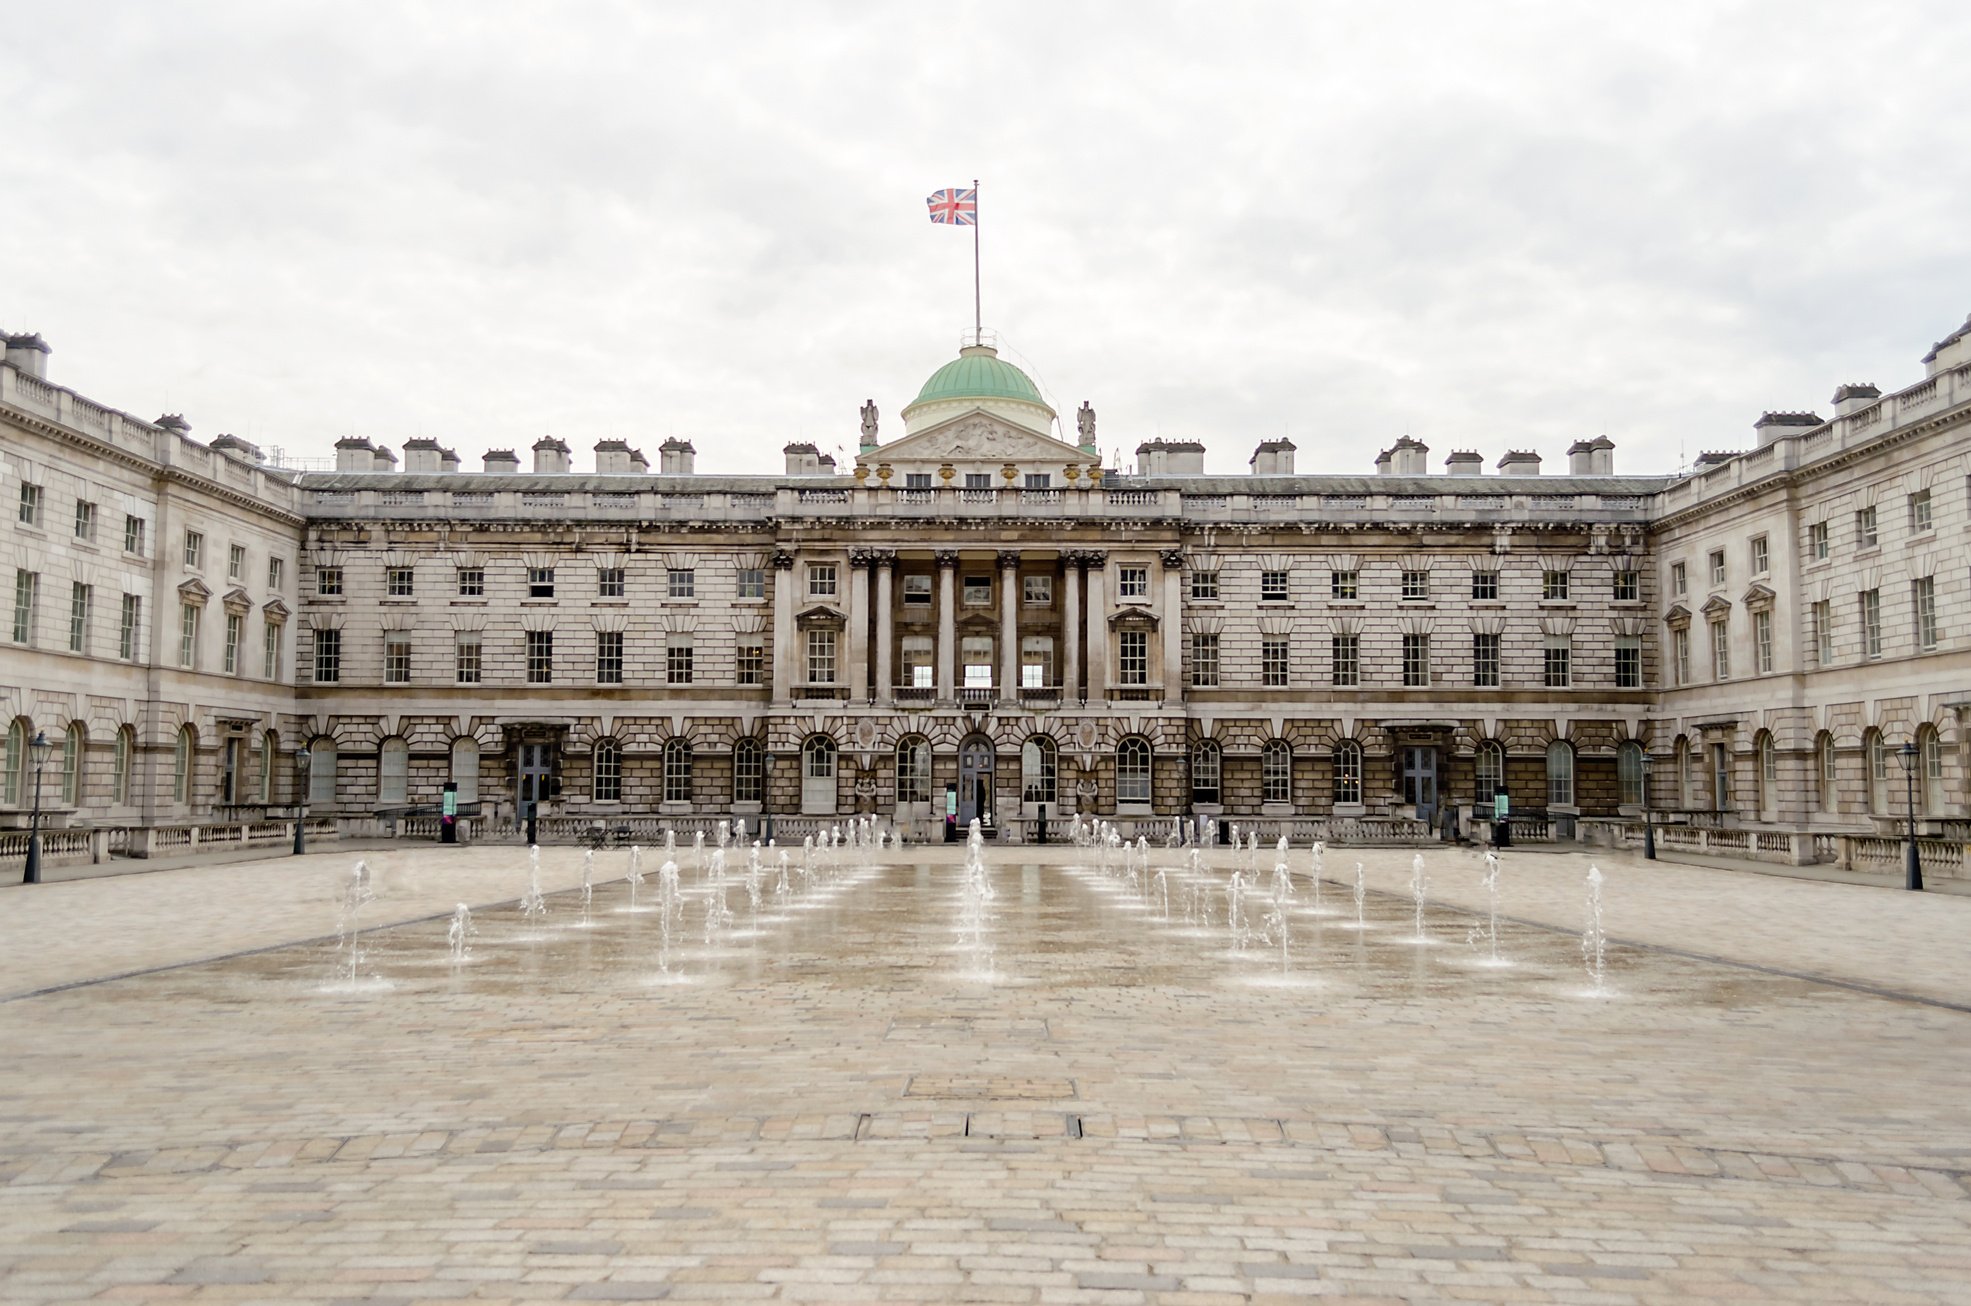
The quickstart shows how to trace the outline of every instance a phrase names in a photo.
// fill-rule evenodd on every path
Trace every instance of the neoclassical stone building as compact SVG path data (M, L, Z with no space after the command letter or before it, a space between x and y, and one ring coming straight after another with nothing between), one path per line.
M1206 474L1200 444L1148 442L1128 475L1101 464L1088 405L1064 425L1025 374L976 341L930 377L886 440L870 404L853 468L794 444L779 475L699 474L689 442L666 439L655 467L621 440L594 445L594 470L577 472L562 441L485 454L478 473L428 439L392 451L345 439L333 474L270 470L244 441L193 442L180 418L145 424L48 383L39 338L11 337L0 388L15 590L11 641L0 644L0 706L10 726L0 821L23 809L32 733L57 738L63 819L153 825L290 803L303 747L314 809L358 814L434 803L446 782L499 818L538 796L544 813L593 820L875 812L927 832L952 804L1017 839L1040 812L1310 822L1488 807L1495 791L1557 823L1654 809L1773 831L1872 829L1902 812L1897 747L1918 744L1922 811L1936 822L1965 816L1963 709L1970 705L1971 339L1961 330L1930 352L1923 381L1895 394L1844 384L1832 415L1766 413L1749 452L1705 455L1691 476L1617 476L1606 438L1577 442L1562 473L1531 453L1452 453L1434 471L1424 444L1402 439L1366 475L1300 474L1289 441L1260 443L1243 475Z

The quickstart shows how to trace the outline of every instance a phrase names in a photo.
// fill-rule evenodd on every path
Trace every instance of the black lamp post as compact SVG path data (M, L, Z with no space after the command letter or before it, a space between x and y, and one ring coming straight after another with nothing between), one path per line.
M1650 810L1648 761L1646 756L1641 777L1642 787L1644 830L1644 859L1649 860L1657 860L1657 853Z
M295 833L293 847L293 855L303 855L306 851L305 825L311 780L312 752L305 742L297 748L296 755L298 794L297 792Z
M54 746L42 730L37 732L30 745L34 763L34 791L29 838L26 855L23 884L41 883L40 864L41 857L40 818L43 769Z
M1918 764L1919 749L1913 741L1904 745L1896 754L1906 773L1906 822L1905 889L1911 891L1923 891L1923 884L1919 852L1914 824L1914 780Z

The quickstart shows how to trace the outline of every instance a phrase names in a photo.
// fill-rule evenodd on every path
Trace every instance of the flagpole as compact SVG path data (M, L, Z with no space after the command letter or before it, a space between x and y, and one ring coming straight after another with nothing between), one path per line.
M974 179L974 220L975 252L975 344L982 344L982 315L980 285L980 262L978 192L979 181Z

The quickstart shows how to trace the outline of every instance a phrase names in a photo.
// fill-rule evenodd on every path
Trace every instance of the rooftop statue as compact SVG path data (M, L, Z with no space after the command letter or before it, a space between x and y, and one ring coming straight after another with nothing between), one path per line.
M860 411L862 440L866 444L875 444L878 430L878 410L872 399L865 402Z
M1077 424L1081 445L1090 445L1094 443L1096 424L1096 414L1089 402L1085 400L1077 414Z

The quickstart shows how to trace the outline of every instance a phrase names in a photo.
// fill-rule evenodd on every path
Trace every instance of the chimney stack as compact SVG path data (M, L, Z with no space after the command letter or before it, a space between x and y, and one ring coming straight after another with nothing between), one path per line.
M403 448L403 470L408 473L436 472L440 470L441 451L436 439L420 438L407 441Z
M598 474L628 474L632 470L629 445L623 440L603 440L594 445L595 469Z
M1406 435L1392 447L1390 472L1397 475L1428 475L1427 461L1428 446Z
M1482 456L1474 451L1455 451L1446 458L1445 469L1448 475L1480 475L1484 472Z
M49 346L38 333L8 335L5 339L5 362L25 374L44 381L47 373L47 357L51 350Z
M1500 475L1540 475L1542 457L1535 451L1508 451L1498 460L1497 469Z
M631 449L629 457L631 472L637 475L647 475L651 469L648 460L640 449Z
M439 452L439 470L444 473L457 473L460 468L460 459L455 450L448 448L442 448Z
M1295 445L1288 439L1263 441L1257 447L1249 462L1252 475L1293 475L1295 468Z
M822 471L819 450L811 443L796 442L787 444L783 449L785 475L817 475Z
M511 475L518 473L520 462L515 452L508 450L490 451L483 455L482 466L483 474Z
M373 470L380 472L393 472L397 470L398 460L395 454L386 447L378 445L374 451L374 463Z
M212 450L224 452L248 462L258 464L264 461L262 452L258 446L230 434L222 434L213 440L209 446Z
M695 471L695 448L690 442L676 437L666 438L660 447L660 473L666 475L692 475Z
M371 441L364 437L347 437L336 442L336 472L365 472L374 470L376 461L376 451ZM159 425L166 425L166 419L160 419Z
M569 473L570 468L570 449L564 442L552 436L544 436L533 445L533 473L537 475L557 475Z

